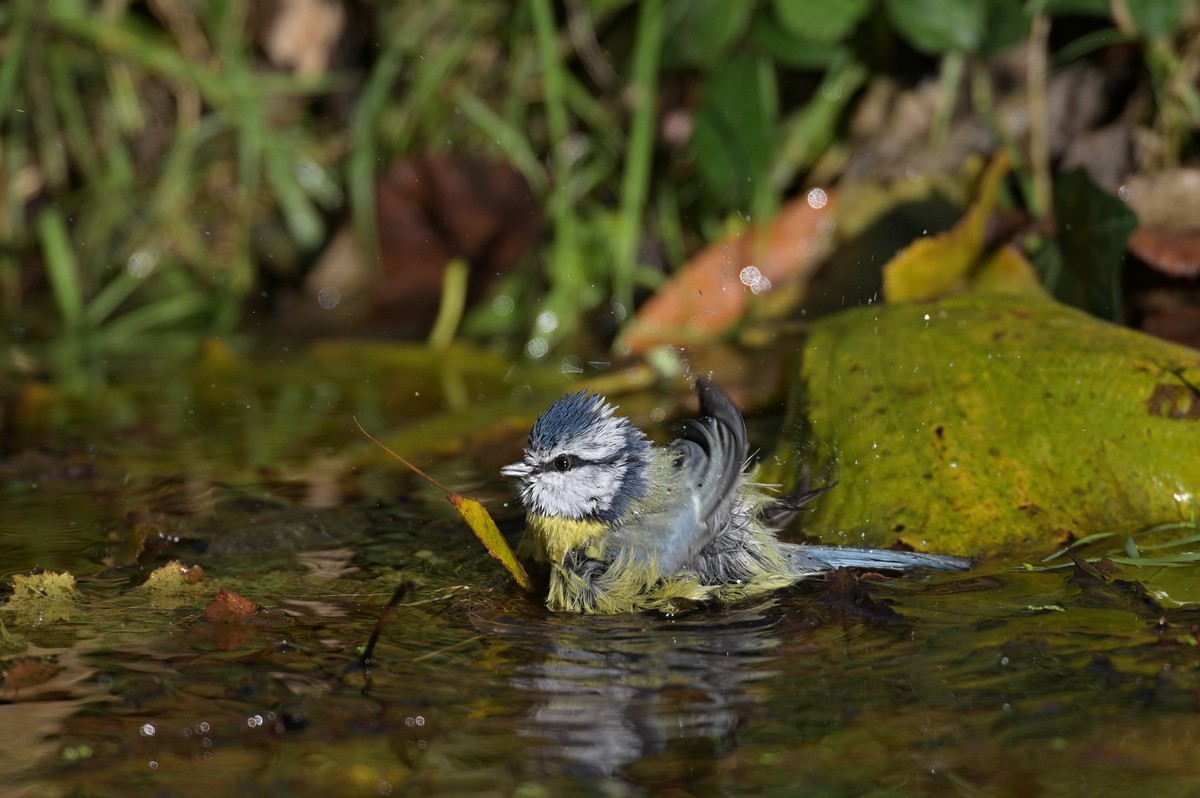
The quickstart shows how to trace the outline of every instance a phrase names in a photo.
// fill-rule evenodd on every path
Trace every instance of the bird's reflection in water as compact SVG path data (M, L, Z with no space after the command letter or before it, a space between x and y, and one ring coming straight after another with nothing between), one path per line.
M787 614L772 601L762 601L751 606L666 617L645 614L616 616L547 615L523 619L476 618L476 625L491 634L502 633L513 645L512 656L528 657L526 662L514 664L513 686L533 697L519 734L538 742L529 750L531 775L561 774L584 778L615 776L647 758L664 763L678 756L693 777L735 747L737 729L750 708L770 691L753 686L773 676L772 662L781 640L795 635L798 620L794 606Z

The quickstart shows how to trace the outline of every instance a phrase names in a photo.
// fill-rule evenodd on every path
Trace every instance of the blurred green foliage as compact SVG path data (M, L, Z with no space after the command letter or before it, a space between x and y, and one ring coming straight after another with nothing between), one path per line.
M221 0L187 3L14 0L0 9L0 170L5 188L0 215L0 282L6 314L25 326L30 339L59 341L66 363L114 349L144 347L149 333L231 331L266 275L292 281L328 239L332 220L348 212L368 257L375 250L374 180L391 160L429 150L480 152L505 159L527 179L551 222L545 247L503 286L519 310L504 318L477 312L468 333L524 341L533 357L576 338L588 313L600 313L602 337L629 318L639 293L654 289L668 270L729 225L769 214L841 137L861 89L875 77L939 74L944 97L953 97L973 62L1026 41L1039 21L1089 19L1057 52L1075 58L1116 41L1139 46L1156 96L1156 123L1170 142L1164 161L1179 160L1200 118L1200 104L1178 33L1194 0L767 0L731 3L720 0L542 0L348 4L352 56L313 76L268 64L259 41L265 6ZM1048 180L1036 149L1018 163L1033 211L1050 214Z

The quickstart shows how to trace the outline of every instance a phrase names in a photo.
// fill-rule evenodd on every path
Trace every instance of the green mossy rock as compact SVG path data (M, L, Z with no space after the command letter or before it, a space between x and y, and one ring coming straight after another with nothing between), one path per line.
M836 473L841 485L823 498L807 521L808 530L833 542L879 545L907 544L916 549L973 555L1025 543L1049 549L1069 536L1116 530L1134 531L1158 523L1195 519L1200 485L1200 353L1109 324L1052 301L1028 297L972 293L936 302L876 306L844 312L817 323L805 353L804 377L815 447L816 473ZM779 451L786 463L790 442Z

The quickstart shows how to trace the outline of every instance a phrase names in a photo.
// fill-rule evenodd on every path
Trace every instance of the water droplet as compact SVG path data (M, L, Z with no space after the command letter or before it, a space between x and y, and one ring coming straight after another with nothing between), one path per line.
M326 310L330 310L336 307L340 302L340 291L335 287L331 286L327 286L320 289L317 298L319 306Z
M539 359L545 356L549 349L548 343L545 339L538 337L530 340L525 347L525 352L528 357L532 359Z
M131 255L127 262L126 267L130 275L138 279L143 279L149 276L152 272L157 264L157 256L151 252L143 249L136 252Z
M537 331L543 333L550 333L557 329L559 325L559 318L556 312L547 310L538 314L535 324Z
M492 300L492 309L494 313L500 316L508 316L513 312L515 305L513 298L507 295L499 295Z

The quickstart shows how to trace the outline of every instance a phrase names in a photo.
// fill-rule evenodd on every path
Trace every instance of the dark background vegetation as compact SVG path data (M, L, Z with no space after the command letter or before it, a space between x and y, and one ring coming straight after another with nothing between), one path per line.
M1015 166L997 238L1018 242L1059 296L1103 315L1137 324L1168 307L1166 326L1189 341L1200 214L1190 171L1199 119L1200 25L1194 0L646 0L498 0L389 3L307 0L249 3L13 0L0 9L0 169L4 176L0 226L3 308L23 368L63 373L111 354L235 333L427 335L440 314L444 339L469 308L462 334L521 347L530 355L605 347L645 298L702 246L771 213L810 185L869 183L895 204L904 184L959 185L944 192L962 205L971 162L1007 149ZM1151 269L1157 298L1128 307L1127 243Z

